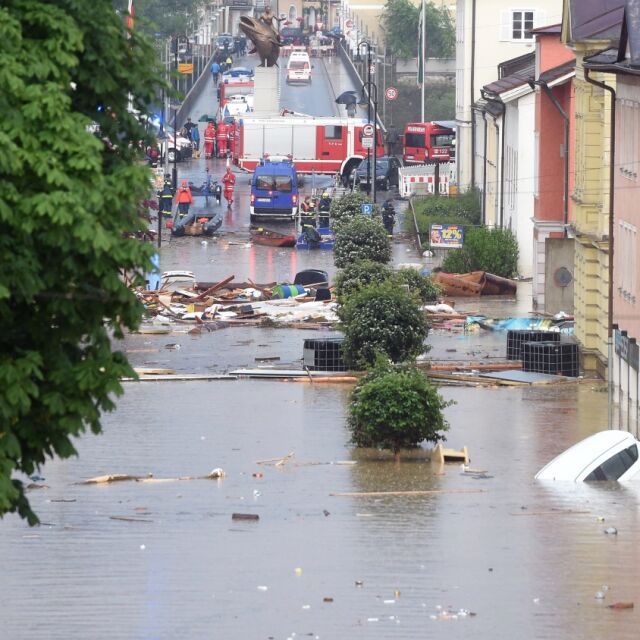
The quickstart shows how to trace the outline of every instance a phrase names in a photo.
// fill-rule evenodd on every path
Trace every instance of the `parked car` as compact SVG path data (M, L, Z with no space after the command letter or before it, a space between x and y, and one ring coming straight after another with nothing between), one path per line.
M227 101L224 108L224 116L240 116L250 111L251 109L248 103L245 95L232 95Z
M225 80L233 78L233 79L246 78L251 79L254 75L254 70L244 67L233 67L225 72L222 77L224 83Z
M235 43L232 34L224 33L219 35L216 39L216 49L221 52L228 53L235 53Z
M166 152L168 155L168 162L180 161L186 160L192 157L192 153L193 149L191 141L178 134L177 139L174 135L173 129L169 127L165 127L165 137L158 140L159 148L160 158L164 159Z
M398 187L399 182L399 175L398 171L402 166L401 162L394 156L383 156L376 159L376 189L383 190L387 190L392 186ZM369 190L369 184L367 181L367 172L368 162L366 157L355 170L349 180L349 186L353 185L354 178L358 187L364 190ZM369 173L369 178L372 179L372 169Z

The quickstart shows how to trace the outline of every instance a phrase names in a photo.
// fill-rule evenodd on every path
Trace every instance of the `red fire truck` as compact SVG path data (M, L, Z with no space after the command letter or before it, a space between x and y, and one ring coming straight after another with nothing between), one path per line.
M234 81L220 83L219 88L219 105L218 114L219 120L224 114L224 109L231 96L236 96L238 95L247 97L250 96L249 100L253 100L254 88L254 82L250 80L241 77L232 80Z
M455 156L455 123L450 121L436 121L420 123L408 123L404 130L403 153L404 164L424 164L438 161L447 162L454 160Z
M239 119L234 154L234 163L244 170L253 171L263 157L289 157L294 163L298 173L319 173L347 175L367 156L367 149L362 146L363 128L367 121L361 119L334 117L315 117L304 115L291 115L291 112L285 111L279 116L270 118L248 117ZM384 148L379 128L377 128L376 152L378 156L384 156Z

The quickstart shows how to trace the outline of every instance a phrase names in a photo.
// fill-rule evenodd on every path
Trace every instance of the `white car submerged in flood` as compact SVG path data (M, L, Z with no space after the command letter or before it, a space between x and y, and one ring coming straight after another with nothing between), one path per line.
M553 459L536 474L535 479L574 482L609 481L616 480L622 482L630 480L640 472L639 447L640 443L632 433L619 430L605 430L592 435L574 445Z

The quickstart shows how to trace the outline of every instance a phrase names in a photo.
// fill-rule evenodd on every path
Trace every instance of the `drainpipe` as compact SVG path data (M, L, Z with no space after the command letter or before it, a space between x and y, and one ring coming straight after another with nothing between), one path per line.
M472 22L471 45L471 79L470 83L471 115L471 156L471 188L475 189L475 118L473 112L473 106L475 102L474 91L475 93L475 56L476 34L476 0L472 0Z
M501 158L500 181L500 196L499 219L499 228L503 229L504 219L504 190L505 180L504 176L505 158L505 149L506 127L506 105L502 112L501 139Z
M550 88L546 82L541 79L529 84L539 85L551 101L560 114L564 121L564 178L563 209L564 228L563 233L565 239L568 235L569 184L569 130L570 122L569 117L562 107Z
M483 224L486 224L486 198L487 176L487 149L488 129L486 113L487 112L483 111L484 127L484 140L483 163L483 199L482 206Z
M614 169L616 125L616 90L603 82L590 78L590 69L585 67L585 80L591 84L609 92L611 100L610 131L609 204L609 223L608 227L609 239L608 257L609 265L608 300L608 319L607 323L608 339L608 381L609 403L609 428L612 429L612 410L613 388L612 380L613 340L613 296L614 284L613 280L614 272Z

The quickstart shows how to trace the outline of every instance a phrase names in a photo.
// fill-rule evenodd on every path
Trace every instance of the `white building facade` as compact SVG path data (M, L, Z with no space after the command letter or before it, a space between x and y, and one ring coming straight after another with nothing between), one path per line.
M474 154L472 105L481 97L480 89L495 80L499 63L535 51L535 37L529 30L543 25L561 22L563 0L524 0L517 2L506 0L458 0L456 18L456 103L458 184L464 189L479 183L473 166Z

